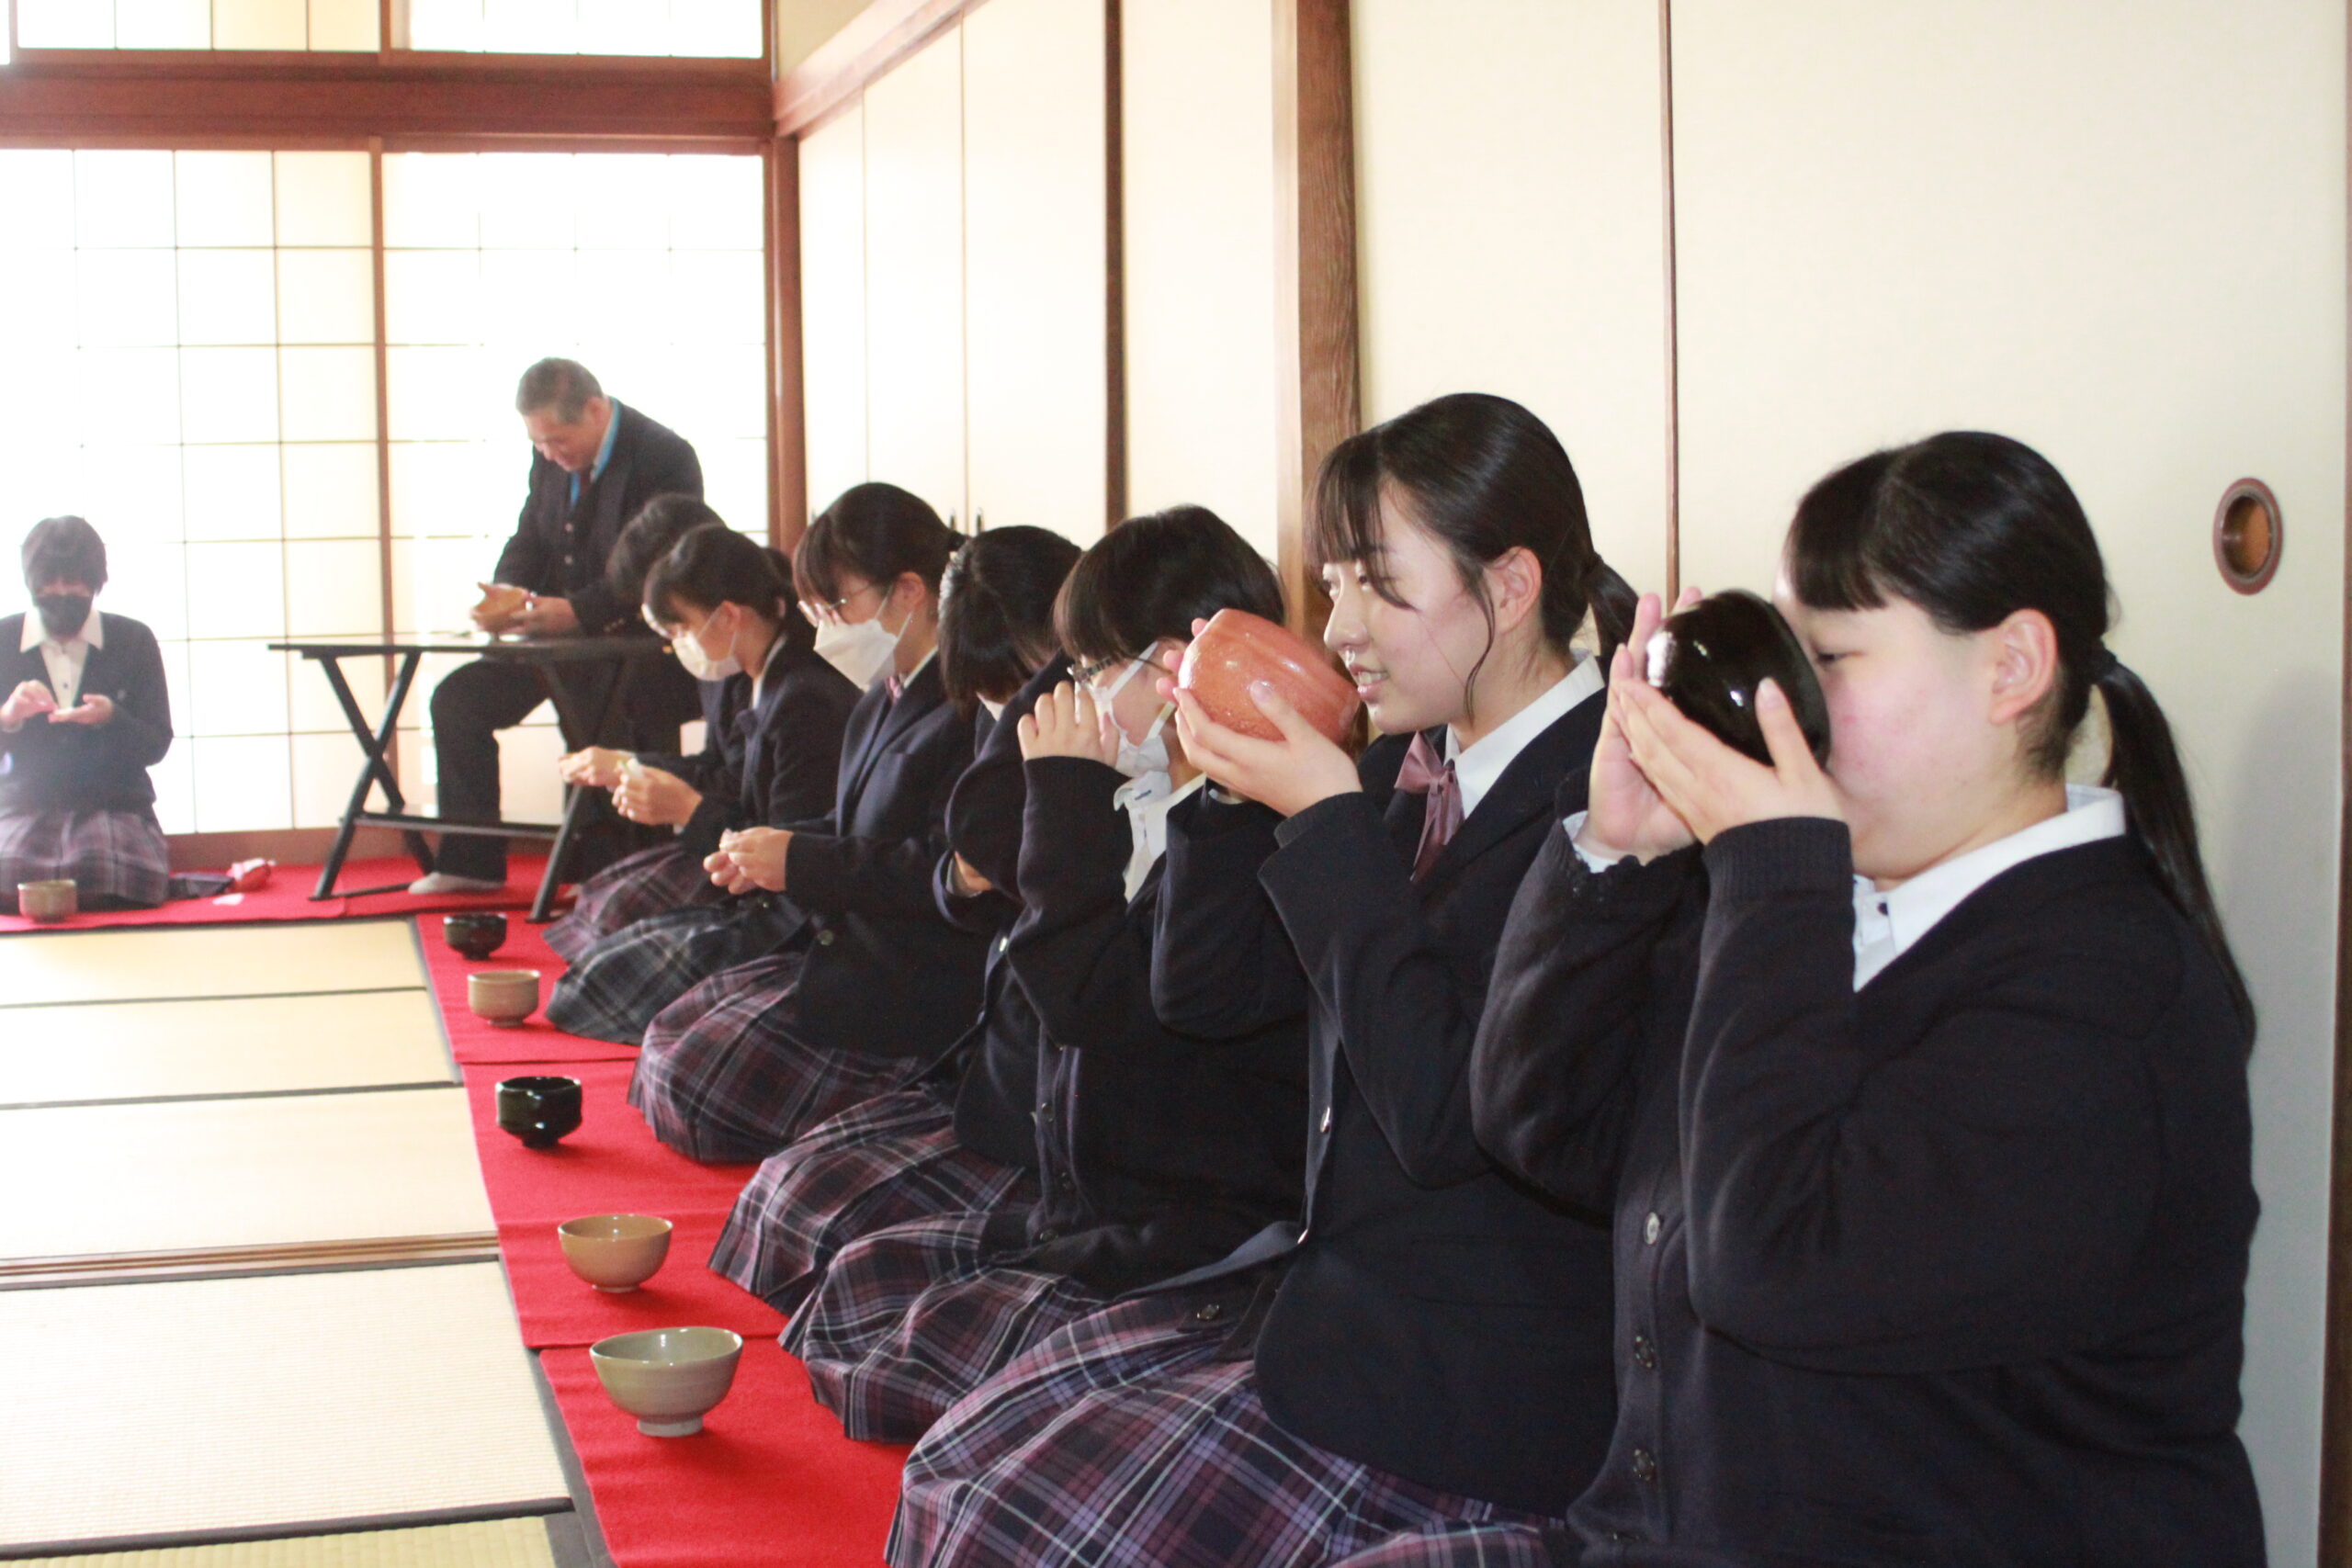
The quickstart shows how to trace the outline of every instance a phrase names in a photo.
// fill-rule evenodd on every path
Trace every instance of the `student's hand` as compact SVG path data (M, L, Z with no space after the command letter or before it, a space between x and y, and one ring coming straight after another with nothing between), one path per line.
M1064 682L1040 698L1032 712L1021 718L1016 734L1024 761L1047 757L1075 757L1116 765L1122 741L1114 718L1107 710L1098 711L1090 693L1071 682Z
M56 711L54 694L44 682L29 680L20 683L0 705L0 725L13 730L33 716Z
M636 823L661 826L681 826L689 820L703 799L701 793L679 777L662 769L646 766L631 757L621 770L619 779L612 791L615 807L622 816Z
M511 619L510 627L530 637L548 637L571 634L580 630L580 623L571 603L565 598L533 594Z
M1645 679L1646 647L1665 616L1658 595L1642 595L1631 634L1611 657L1607 712L1589 768L1587 817L1578 842L1589 853L1611 862L1630 855L1645 862L1694 842L1690 829L1634 762L1622 715L1638 694L1657 695ZM1685 588L1677 607L1686 607L1701 597L1698 588Z
M477 582L483 597L468 613L479 630L494 635L510 629L516 613L528 598L527 591L512 585L491 582Z
M72 708L52 710L49 715L49 722L55 724L69 724L97 728L110 723L116 716L116 707L112 700L102 694L93 694L85 696L77 705Z
M994 885L959 854L951 856L951 888L957 897L975 897L994 890Z
M792 835L790 830L762 827L723 834L719 849L704 862L714 884L731 893L747 893L758 888L776 893L785 891L788 849Z
M559 774L563 783L594 788L612 789L620 784L622 767L631 757L632 753L606 748L592 746L565 755L559 760Z
M1767 679L1756 691L1756 716L1773 761L1770 767L1755 762L1682 715L1664 695L1643 683L1624 709L1624 731L1634 762L1675 813L1702 842L1726 829L1753 822L1787 818L1844 818L1834 784L1812 755L1788 699L1777 683Z
M1242 734L1212 719L1193 692L1178 689L1173 680L1165 677L1157 684L1162 696L1176 703L1175 721L1186 757L1220 787L1260 802L1287 818L1334 795L1362 792L1356 764L1342 749L1307 723L1266 681L1252 682L1248 692L1261 712L1282 731L1283 739L1271 741Z

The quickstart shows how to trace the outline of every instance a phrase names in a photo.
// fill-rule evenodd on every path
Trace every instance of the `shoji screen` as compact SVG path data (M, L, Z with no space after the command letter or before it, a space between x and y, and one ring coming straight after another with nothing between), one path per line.
M1674 17L1686 581L1768 587L1786 516L1804 486L1841 459L1948 426L1990 427L2034 443L2067 473L2098 528L2124 615L2115 648L2165 702L2183 741L2226 918L2264 1015L2252 1062L2262 1215L2249 1290L2244 1431L2264 1493L2276 1562L2312 1562L2327 1218L2345 492L2345 8L2321 0L2247 6L2222 0L1894 6L1865 0L1677 0ZM2249 473L2276 489L2289 530L2281 571L2258 598L2228 592L2211 564L2210 522L2225 486Z
M1273 106L1272 16L1270 0L1125 0L1122 21L1125 318L1128 511L1139 513L1181 502L1203 503L1228 521L1271 559L1275 557L1275 440Z
M10 313L10 373L0 387L0 525L12 540L43 514L85 514L108 541L111 578L100 606L149 622L164 641L178 741L154 775L168 831L267 829L331 821L354 770L353 750L321 682L264 647L272 638L380 632L368 167L364 152L0 152L0 297L36 304Z
M767 521L761 161L754 156L518 153L401 153L385 158L386 305L395 629L403 633L463 632L477 581L491 575L524 497L530 453L512 402L516 378L530 362L550 354L580 358L625 408L639 408L694 443L705 469L707 500L734 525L764 537ZM544 706L529 730L502 748L512 815L555 810L553 717ZM422 696L404 716L415 727L427 720ZM406 766L402 778L425 784L430 769Z
M762 6L759 0L403 0L407 36L395 39L396 45L418 50L537 53L590 53L648 56L759 56L762 51Z
M962 28L951 30L866 89L864 109L869 478L901 485L931 503L942 515L967 519L963 265Z
M812 517L843 491L868 479L864 110L862 101L801 139L799 145L801 284L808 502Z
M976 523L1048 526L1083 544L1101 536L1106 523L1107 286L1105 0L993 0L964 23L965 316L968 499Z
M18 43L27 48L154 50L377 51L380 39L378 0L14 0Z
M1521 400L1554 428L1576 463L1600 550L1638 588L1664 587L1666 456L1663 171L1657 8L1606 0L1358 0L1352 7L1363 419L1375 423L1443 392L1485 390Z

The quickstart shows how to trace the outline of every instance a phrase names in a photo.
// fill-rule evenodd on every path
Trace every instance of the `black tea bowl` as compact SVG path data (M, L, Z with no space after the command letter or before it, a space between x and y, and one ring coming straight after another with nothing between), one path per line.
M443 919L444 940L450 948L468 959L478 961L488 958L504 942L508 934L508 918L501 913L475 911L446 915Z
M582 1124L582 1085L578 1079L553 1076L530 1076L502 1080L496 1087L496 1117L499 1127L520 1140L526 1148L548 1148Z
M1769 750L1753 710L1756 690L1766 677L1775 681L1788 698L1816 761L1827 761L1831 739L1826 703L1808 657L1791 628L1770 602L1743 590L1728 590L1710 596L1666 619L1646 650L1648 680L1687 716L1746 756L1769 764Z

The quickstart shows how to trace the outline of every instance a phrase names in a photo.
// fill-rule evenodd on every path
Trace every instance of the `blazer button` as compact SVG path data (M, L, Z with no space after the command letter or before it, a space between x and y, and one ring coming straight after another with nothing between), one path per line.
M1653 1211L1646 1217L1644 1227L1644 1240L1645 1245L1655 1245L1658 1242L1662 1229L1662 1222L1660 1216Z
M1633 1359L1637 1367L1645 1371L1654 1371L1659 1366L1659 1359L1655 1345L1645 1335L1636 1334L1633 1342Z
M1193 1315L1194 1321L1204 1324L1215 1323L1222 1317L1225 1310L1221 1303L1208 1303L1196 1309Z
M819 944L824 946L833 945L836 932L829 929L819 931L817 939ZM1655 1216L1653 1216L1653 1227L1655 1224Z
M1658 1476L1658 1466L1653 1454L1645 1448L1636 1448L1632 1456L1632 1472L1637 1481L1646 1484L1655 1483Z
M1328 1134L1331 1132L1333 1125L1333 1113L1331 1108L1327 1105L1322 1113L1319 1123L1319 1131L1323 1134Z
M1009 950L1009 934L1000 936L997 945L997 951L1001 953Z

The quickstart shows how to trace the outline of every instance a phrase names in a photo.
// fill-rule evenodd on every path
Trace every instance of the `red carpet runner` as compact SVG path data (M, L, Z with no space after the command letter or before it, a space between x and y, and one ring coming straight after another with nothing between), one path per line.
M435 918L420 921L435 990L467 1082L485 1182L526 1341L538 1351L591 1490L599 1524L618 1568L739 1568L751 1562L793 1568L876 1568L896 1500L904 1448L853 1443L810 1398L804 1372L777 1347L780 1315L704 1266L725 1216L752 1166L703 1167L660 1145L624 1100L635 1050L566 1035L536 1016L524 1030L492 1030L466 1010L463 976L473 967L538 967L545 996L563 965L518 916L503 949L478 966L447 950ZM686 1323L734 1328L748 1341L732 1391L695 1438L649 1438L604 1396L583 1347L608 1334ZM665 1266L638 1292L611 1296L589 1289L563 1263L553 1227L565 1217L611 1212L657 1213L677 1224ZM528 1151L494 1126L494 1083L521 1071L576 1077L583 1085L583 1126L549 1151Z
M214 924L407 915L464 909L527 909L544 868L545 855L512 856L506 889L497 893L416 897L403 892L311 901L320 870L316 864L278 866L268 886L255 893L169 902L154 909L82 913L59 925L40 925L14 913L0 913L0 932L96 929L116 926ZM345 888L368 888L413 880L417 874L413 861L403 858L348 862L338 883Z

